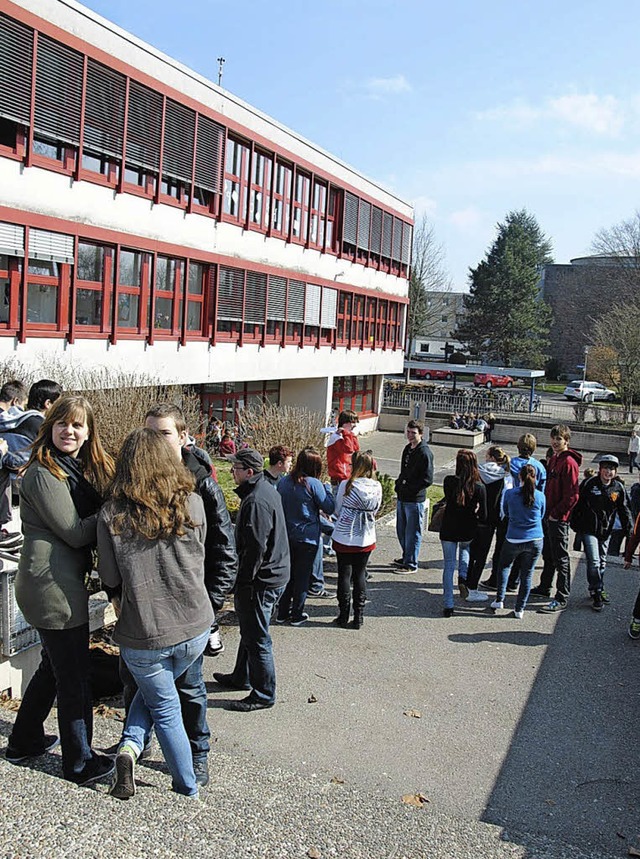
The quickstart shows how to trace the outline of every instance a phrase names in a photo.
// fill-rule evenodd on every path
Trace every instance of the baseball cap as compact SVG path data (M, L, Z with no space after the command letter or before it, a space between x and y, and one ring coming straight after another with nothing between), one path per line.
M611 466L617 469L619 468L619 459L615 455L605 454L598 460L598 466L607 465Z
M251 449L244 449L234 454L229 454L225 456L229 461L240 466L245 469L250 468L255 472L264 471L264 458L258 451Z

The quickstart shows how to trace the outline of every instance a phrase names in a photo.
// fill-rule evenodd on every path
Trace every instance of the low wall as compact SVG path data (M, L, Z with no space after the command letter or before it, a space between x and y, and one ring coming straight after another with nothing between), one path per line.
M481 445L484 441L484 433L461 429L457 430L446 427L432 431L430 439L431 443L471 449Z
M612 453L618 455L626 455L628 443L628 436L611 432L583 431L572 429L571 441L570 446L577 450L582 450L600 453ZM497 423L492 433L492 442L509 443L515 444L520 436L527 431L523 426ZM549 432L547 428L541 429L534 428L532 432L537 438L539 450L547 448L549 441Z

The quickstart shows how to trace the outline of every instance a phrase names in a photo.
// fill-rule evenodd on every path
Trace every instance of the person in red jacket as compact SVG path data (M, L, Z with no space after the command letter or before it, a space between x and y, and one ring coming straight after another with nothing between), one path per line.
M330 435L327 448L327 463L329 476L333 487L337 487L341 481L349 479L351 472L351 459L354 452L359 450L359 443L357 437L353 432L358 422L358 416L353 410L339 412L337 429Z
M557 613L566 609L570 592L571 574L569 551L569 516L579 497L580 470L582 455L578 452L569 448L571 430L565 425L556 425L551 430L550 441L553 452L547 463L547 481L545 487L546 509L546 524L550 552L557 575L555 597L538 611L542 613Z

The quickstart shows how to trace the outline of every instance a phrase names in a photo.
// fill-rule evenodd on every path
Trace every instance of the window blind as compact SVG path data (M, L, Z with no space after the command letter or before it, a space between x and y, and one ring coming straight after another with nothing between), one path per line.
M74 236L34 229L29 230L29 243L28 252L29 258L53 261L72 265L74 261Z
M24 257L24 227L12 224L0 222L0 254L11 256Z
M192 176L194 149L195 117L194 111L167 98L166 105L163 158L163 173L185 182L191 182Z
M304 321L306 325L317 326L320 324L321 295L321 286L314 284L306 284L305 297L305 304Z
M221 160L224 135L224 128L213 120L198 114L198 123L196 149L195 178L195 185L207 189L215 193L221 193L221 173L222 165Z
M244 270L220 266L219 270L218 287L218 303L217 307L219 319L237 321L242 321L244 282Z
M43 35L39 35L38 41L34 127L35 131L61 142L78 145L80 141L80 126L83 74L83 58L81 54Z
M287 322L304 322L305 294L305 283L295 280L289 280L289 287L287 301Z
M2 59L0 66L0 116L25 125L30 125L33 48L33 30L0 13L0 55Z
M285 320L286 316L286 278L277 276L269 276L268 287L267 318L273 320Z
M160 163L160 154L162 119L162 95L136 82L131 79L129 90L129 98L127 116L127 132L126 161L134 165L152 171L157 171Z
M344 217L343 238L345 242L355 245L357 240L358 208L359 198L349 192L345 192Z
M264 323L266 310L266 301L267 275L260 273L249 271L246 278L245 312L244 315L245 321L256 323Z
M118 158L122 158L123 150L124 115L126 81L124 76L90 59L88 59L84 122L84 146L92 150Z

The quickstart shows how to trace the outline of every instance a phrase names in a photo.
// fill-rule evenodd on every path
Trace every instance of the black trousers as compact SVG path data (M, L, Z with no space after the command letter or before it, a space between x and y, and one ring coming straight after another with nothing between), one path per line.
M337 598L340 607L349 605L353 588L353 602L354 608L362 612L366 599L366 569L371 552L357 552L351 553L336 551L338 571Z

